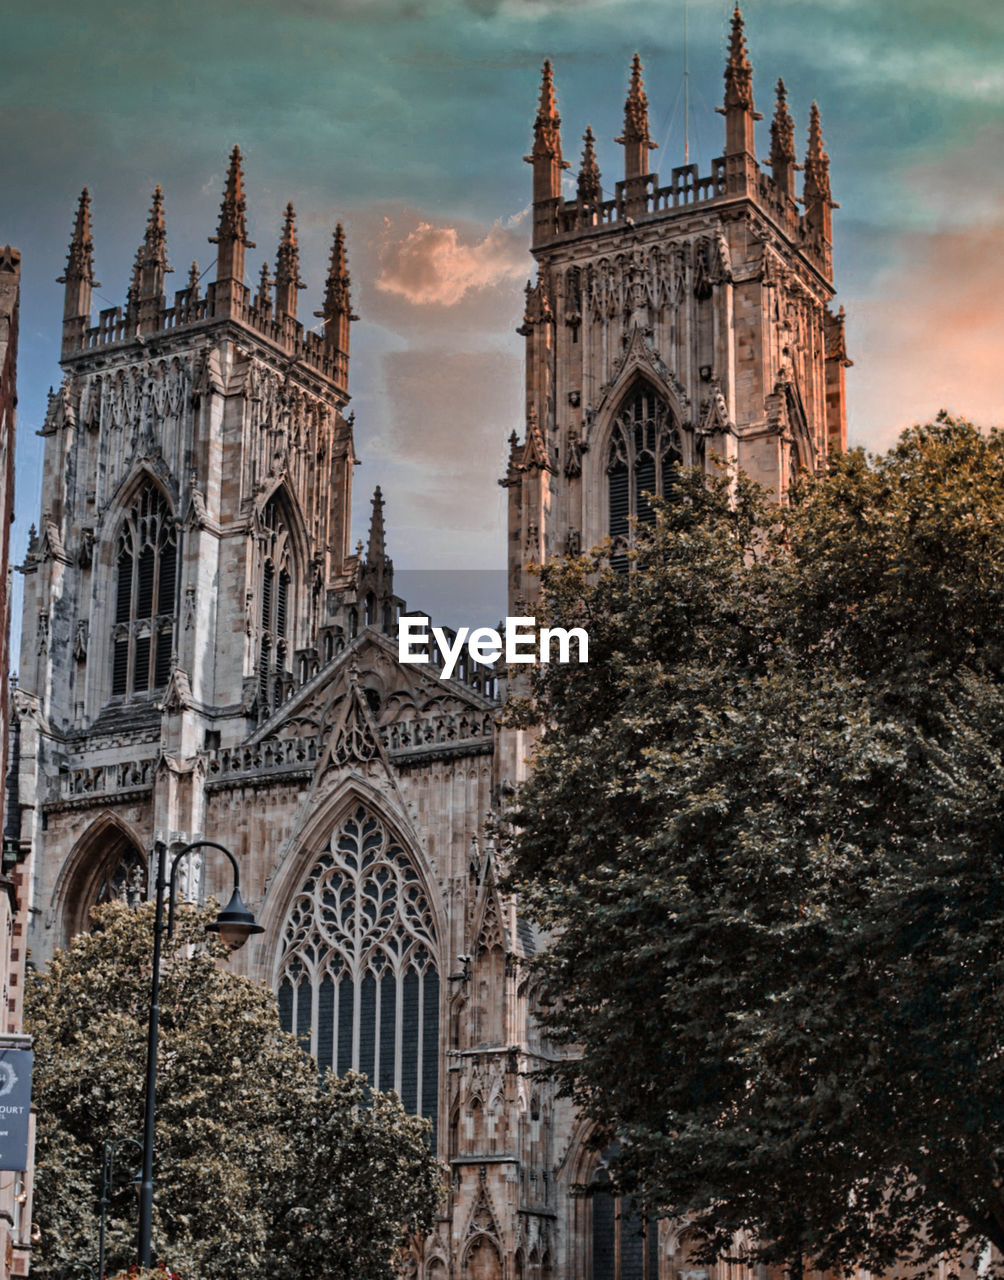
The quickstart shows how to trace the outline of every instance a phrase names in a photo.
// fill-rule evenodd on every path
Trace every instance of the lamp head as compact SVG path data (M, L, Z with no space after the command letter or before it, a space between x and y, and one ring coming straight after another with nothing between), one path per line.
M207 931L218 933L223 941L233 950L239 949L251 935L263 932L263 926L257 923L253 914L243 902L239 888L235 888L229 903L218 914L217 919L206 927Z

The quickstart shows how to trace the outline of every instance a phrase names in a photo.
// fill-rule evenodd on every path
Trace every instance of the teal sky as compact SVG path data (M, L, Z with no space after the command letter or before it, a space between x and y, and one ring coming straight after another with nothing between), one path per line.
M499 567L504 553L501 475L508 432L520 426L521 344L514 331L531 262L526 248L530 137L541 61L550 55L555 67L566 157L577 160L586 123L596 130L605 185L612 189L622 162L617 136L632 52L642 53L659 170L683 163L683 0L430 0L192 0L76 3L8 0L0 45L0 95L4 125L0 236L23 251L16 557L23 556L27 525L38 517L40 426L47 387L57 381L62 271L76 197L86 183L93 194L99 307L121 303L155 183L164 186L173 287L181 288L192 258L208 267L228 150L237 141L245 152L253 280L265 256L273 260L283 204L296 204L308 288L300 298L301 319L318 307L331 228L337 217L346 222L356 305L351 382L357 421L356 521L363 524L374 484L385 488L391 552L400 566ZM786 79L801 146L813 97L820 102L836 200L834 262L854 368L848 371L852 441L877 448L943 404L985 423L1004 421L1001 369L1004 316L1004 7L999 0L749 0L744 9L758 107L769 117L776 77ZM730 2L689 0L691 149L704 168L721 149L720 97ZM767 119L757 136L761 157L768 151Z

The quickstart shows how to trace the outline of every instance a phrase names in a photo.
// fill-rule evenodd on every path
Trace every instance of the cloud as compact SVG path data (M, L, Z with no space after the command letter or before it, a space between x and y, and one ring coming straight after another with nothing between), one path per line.
M886 270L880 295L858 303L858 323L849 322L850 354L862 353L857 368L848 371L848 384L853 390L852 437L872 448L888 448L902 429L918 421L928 421L941 407L985 425L1004 424L1004 384L1000 375L1004 356L1004 297L996 269L1004 233L1004 208L997 217L975 226L928 233L914 232L904 238L896 267Z
M902 187L908 198L924 202L927 224L901 233L868 291L848 308L848 346L857 366L848 371L851 441L873 448L887 448L905 426L931 419L941 407L984 425L1004 425L1004 336L1004 293L1000 286L1000 246L1004 239L1004 176L986 164L986 155L999 154L1004 142L1004 128L995 124L976 132L968 146L932 155L902 171ZM958 200L959 191L967 192L967 200Z
M375 283L379 290L397 295L414 305L454 306L470 292L517 279L526 273L525 231L513 226L493 225L483 238L473 243L463 243L456 227L423 221L403 239L387 242L381 255L380 272Z

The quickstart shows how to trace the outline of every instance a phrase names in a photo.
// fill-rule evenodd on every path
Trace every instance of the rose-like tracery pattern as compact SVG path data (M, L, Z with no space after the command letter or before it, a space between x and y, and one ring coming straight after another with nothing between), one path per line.
M321 1067L341 1073L351 1068L365 1072L377 1088L398 1090L407 1109L435 1120L438 1088L439 979L435 960L436 934L430 902L414 864L376 816L360 805L348 816L314 864L287 916L279 988L280 1016L285 1029L295 1032L316 1056Z

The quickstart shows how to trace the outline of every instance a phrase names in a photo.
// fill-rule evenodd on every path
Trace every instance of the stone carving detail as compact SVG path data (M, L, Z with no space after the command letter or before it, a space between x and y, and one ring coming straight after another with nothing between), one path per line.
M399 977L410 967L425 969L436 950L436 936L431 907L413 863L375 816L359 806L332 837L329 848L318 858L290 910L283 935L285 964L296 954L312 973L341 960L353 976L361 977L378 952Z
M95 901L97 905L116 900L124 902L131 907L136 907L146 899L148 871L145 856L133 847L129 847L120 860L111 870L102 884Z

